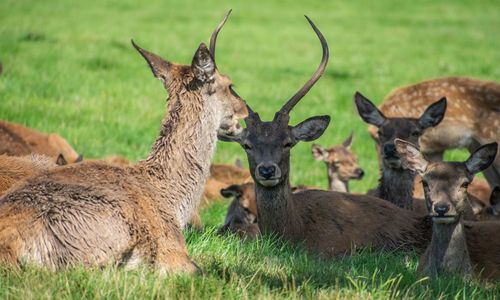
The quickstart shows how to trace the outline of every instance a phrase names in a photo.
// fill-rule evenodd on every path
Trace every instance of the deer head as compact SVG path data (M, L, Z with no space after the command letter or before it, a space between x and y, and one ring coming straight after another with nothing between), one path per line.
M484 170L494 161L497 151L497 143L486 144L477 149L465 162L428 162L416 146L408 142L396 138L395 144L403 165L407 168L418 173L422 178L423 185L426 203L429 213L435 223L442 224L449 224L458 222L464 211L468 202L467 187L472 180L475 174Z
M295 126L289 125L289 114L292 109L300 100L312 87L322 75L327 64L329 53L326 41L321 33L311 20L306 16L308 21L317 35L321 42L323 53L321 63L312 77L296 94L289 99L279 111L275 113L274 119L270 122L262 122L257 112L252 111L249 106L249 116L245 119L246 127L241 134L234 138L220 137L224 140L229 141L236 141L243 147L247 154L249 162L251 174L257 184L267 187L276 186L285 179L288 180L290 149L300 141L312 141L320 137L328 125L330 120L330 116L318 116L310 118Z
M239 184L232 185L220 190L221 195L226 198L232 198L237 200L239 204L244 210L244 216L241 216L242 222L249 224L256 222L257 214L257 209L255 197L254 187L254 183L243 183L245 184L237 185Z
M322 146L315 144L312 145L312 154L315 160L322 161L326 164L328 171L328 176L331 183L334 175L338 177L341 181L346 182L353 179L360 180L364 175L364 171L359 166L357 156L352 152L351 147L353 139L353 133L340 145L333 146L329 148L323 148Z
M229 135L238 134L241 130L238 119L245 117L248 113L244 102L234 90L231 80L226 76L219 73L214 59L216 42L219 31L225 23L231 11L230 10L211 35L210 50L202 42L195 53L190 66L173 63L166 60L155 54L141 48L132 39L132 44L147 62L155 77L161 80L168 93L171 103L175 103L182 98L188 98L195 99L200 98L212 105L217 105L220 116L220 123L219 134Z
M368 99L358 92L355 93L354 100L359 114L364 121L377 127L378 129L378 145L380 149L381 160L384 166L388 168L397 169L401 169L401 161L399 157L394 143L395 139L402 139L418 145L418 139L423 134L426 129L436 126L441 122L444 117L446 109L446 98L443 98L429 106L422 115L418 119L412 118L391 118L385 117L383 113Z

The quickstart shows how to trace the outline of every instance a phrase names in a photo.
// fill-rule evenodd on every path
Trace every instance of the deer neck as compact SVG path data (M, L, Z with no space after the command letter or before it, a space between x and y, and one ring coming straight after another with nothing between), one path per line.
M382 176L379 183L378 189L379 197L388 201L402 208L409 209L413 209L413 196L415 173L406 169L394 169L383 167L382 170Z
M206 180L209 175L210 162L214 153L217 139L217 132L221 119L218 102L210 97L204 98L197 94L192 95L187 99L171 99L169 103L168 112L162 122L159 136L156 140L148 157L141 165L153 185L159 193L160 210L175 211L179 222L182 227L186 225L199 204Z
M328 184L328 188L330 191L347 192L349 191L348 185L348 181L344 181L339 178L339 174L332 168L327 164Z
M288 236L293 231L292 224L300 219L294 216L294 210L293 203L291 200L292 192L288 178L285 180L273 187L265 187L259 184L255 184L255 193L257 204L257 218L260 231L264 234L276 234L279 236Z
M442 271L449 273L469 274L471 272L472 268L466 241L464 226L461 219L457 223L451 224L439 224L433 223L433 233L431 241L426 252L426 265L423 267L430 273L438 273Z

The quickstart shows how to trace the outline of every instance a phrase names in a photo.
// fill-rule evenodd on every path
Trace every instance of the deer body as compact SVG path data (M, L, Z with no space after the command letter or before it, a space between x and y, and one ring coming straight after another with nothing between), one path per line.
M71 163L76 162L80 160L78 153L72 148L66 140L57 134L46 134L21 125L4 121L0 121L0 154L6 154L10 156L21 156L33 153L45 155L56 159L61 153L67 161Z
M133 44L148 63L155 76L162 80L170 96L168 111L161 125L160 132L147 159L132 166L121 166L100 161L92 161L65 166L28 179L23 185L0 198L0 261L12 265L29 263L55 269L76 265L93 266L115 264L129 268L144 263L154 266L162 272L194 272L198 269L188 256L181 230L199 203L218 132L230 135L238 130L238 118L246 113L241 99L230 88L230 79L218 73L212 57L215 47L214 41L210 53L205 45L201 44L195 55L191 66L178 65L165 60ZM211 37L218 33L219 27Z
M485 145L476 150L465 162L428 162L416 146L403 140L396 140L396 146L404 166L416 172L421 176L424 189L428 214L432 219L432 240L420 261L418 270L423 275L432 276L442 273L457 274L469 277L474 272L478 272L482 276L488 278L500 278L500 239L498 235L500 228L500 222L496 221L474 222L464 222L464 215L468 206L468 196L467 189L475 174L484 170L493 162L497 153L497 144L495 143Z
M430 80L397 89L387 95L380 109L387 117L405 116L414 118L420 115L428 105L440 98L446 97L449 103L446 115L442 122L437 126L426 131L420 138L419 143L422 150L430 159L442 160L444 150L459 148L468 148L472 153L479 145L494 141L500 142L500 109L500 84L492 81L486 81L463 77L444 77ZM492 167L485 172L491 187L500 183L500 157L497 157ZM378 138L375 127L371 127L370 132L373 138Z

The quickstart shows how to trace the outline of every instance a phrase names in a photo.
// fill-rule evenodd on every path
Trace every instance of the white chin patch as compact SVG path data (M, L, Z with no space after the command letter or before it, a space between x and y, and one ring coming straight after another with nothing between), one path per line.
M456 221L456 217L454 216L449 216L445 217L433 217L432 219L434 223L439 224L448 224L455 223Z
M259 183L264 186L267 187L271 187L275 186L279 183L279 179L272 179L270 180L259 180Z

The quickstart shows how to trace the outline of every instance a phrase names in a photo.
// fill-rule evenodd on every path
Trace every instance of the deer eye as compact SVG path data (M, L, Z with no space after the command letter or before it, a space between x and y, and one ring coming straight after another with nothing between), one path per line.
M465 182L461 184L461 188L467 189L469 185L469 182Z
M293 146L292 142L288 141L284 143L283 147L286 148L291 148Z
M247 142L244 142L246 143L242 143L244 144L242 145L245 150L250 150L252 149L252 145Z
M417 137L421 135L421 132L417 130L418 131L414 131L410 134L412 135L410 136Z
M423 184L424 189L428 189L429 187L427 182L426 181L422 181L422 186Z

